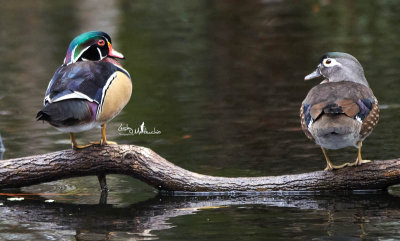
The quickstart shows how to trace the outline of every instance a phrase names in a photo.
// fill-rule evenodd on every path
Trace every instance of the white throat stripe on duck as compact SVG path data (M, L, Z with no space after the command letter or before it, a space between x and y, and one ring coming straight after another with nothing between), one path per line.
M96 116L96 120L98 118L99 114L102 110L104 102L104 99L108 89L112 82L116 77L117 76L117 72L116 72L110 76L105 85L103 88L102 93L101 103L99 103Z

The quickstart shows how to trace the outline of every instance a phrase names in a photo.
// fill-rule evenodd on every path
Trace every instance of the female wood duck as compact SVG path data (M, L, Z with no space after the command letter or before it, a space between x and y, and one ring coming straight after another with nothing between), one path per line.
M105 131L106 123L115 117L123 108L128 102L131 96L132 89L132 85L129 73L114 59L116 58L123 59L125 56L113 49L110 36L104 32L96 31L90 31L82 34L73 39L69 46L64 62L56 71L49 84L45 96L43 109L38 112L36 119L46 121L57 129L63 132L69 132L72 145L73 148L83 148L95 144L117 144L114 142L107 141ZM85 131L93 128L97 126L102 126L100 142L94 142L88 145L77 145L75 138L73 133Z
M328 166L324 170L331 170L341 168L347 166L356 166L370 161L362 159L361 154L362 141L370 134L378 122L379 116L379 109L377 100L369 86L364 74L363 68L356 58L349 54L337 52L331 52L324 55L321 59L320 63L315 71L305 77L305 81L322 76L325 78L321 83L311 89L303 102L300 110L301 126L306 136L320 145ZM359 149L356 161L353 163L346 163L339 166L334 166L330 161L326 149L340 149L349 146L353 146Z

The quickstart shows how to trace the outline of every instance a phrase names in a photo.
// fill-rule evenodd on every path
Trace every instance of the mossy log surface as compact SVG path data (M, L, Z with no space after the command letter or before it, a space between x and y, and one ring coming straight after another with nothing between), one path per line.
M94 175L121 174L132 176L160 190L191 192L230 192L234 191L247 192L292 191L326 191L384 189L392 185L400 183L400 159L386 160L378 160L355 167L349 167L332 171L320 171L291 175L256 177L222 177L203 175L184 169L169 162L150 149L143 147L131 145L110 145L108 146L93 146L80 150L66 150L40 155L4 160L0 162L0 188L15 188L73 177Z

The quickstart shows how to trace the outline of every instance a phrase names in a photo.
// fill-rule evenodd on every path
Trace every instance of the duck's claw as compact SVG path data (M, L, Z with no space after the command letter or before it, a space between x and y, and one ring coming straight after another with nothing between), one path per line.
M351 166L351 164L349 163L345 163L341 165L332 165L330 162L328 165L327 163L327 167L323 170L326 171L330 171L332 170L339 169L343 168L347 166Z
M357 166L362 165L362 164L371 162L371 160L363 160L361 154L362 142L358 142L357 144L359 148L358 149L358 153L356 161L348 165L351 166Z
M75 149L81 149L89 147L93 145L91 142L90 144L84 145L82 145L72 144L72 148Z

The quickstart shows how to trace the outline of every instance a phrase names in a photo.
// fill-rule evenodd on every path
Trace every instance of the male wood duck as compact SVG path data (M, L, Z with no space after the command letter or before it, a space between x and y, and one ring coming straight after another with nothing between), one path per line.
M90 31L82 34L73 39L69 46L64 62L56 71L49 84L45 96L43 109L38 112L36 119L46 121L60 131L70 133L70 138L73 148L83 148L95 144L117 144L107 140L105 132L106 124L118 114L128 102L131 96L132 86L130 75L115 59L123 59L125 56L113 49L111 39L109 35L103 32L97 31ZM74 133L88 130L101 125L101 138L100 142L93 142L88 145L78 145L75 140Z
M379 116L379 111L378 102L371 89L364 75L363 68L357 59L350 54L337 52L330 52L322 56L321 60L316 70L304 78L308 80L319 77L325 78L321 83L311 89L303 102L300 110L301 126L306 136L321 147L327 163L325 170L329 170L338 169L347 166L356 166L371 161L362 159L361 152L362 142L372 131L378 122ZM358 154L355 162L336 166L330 162L326 149L339 149L350 146L358 147Z

